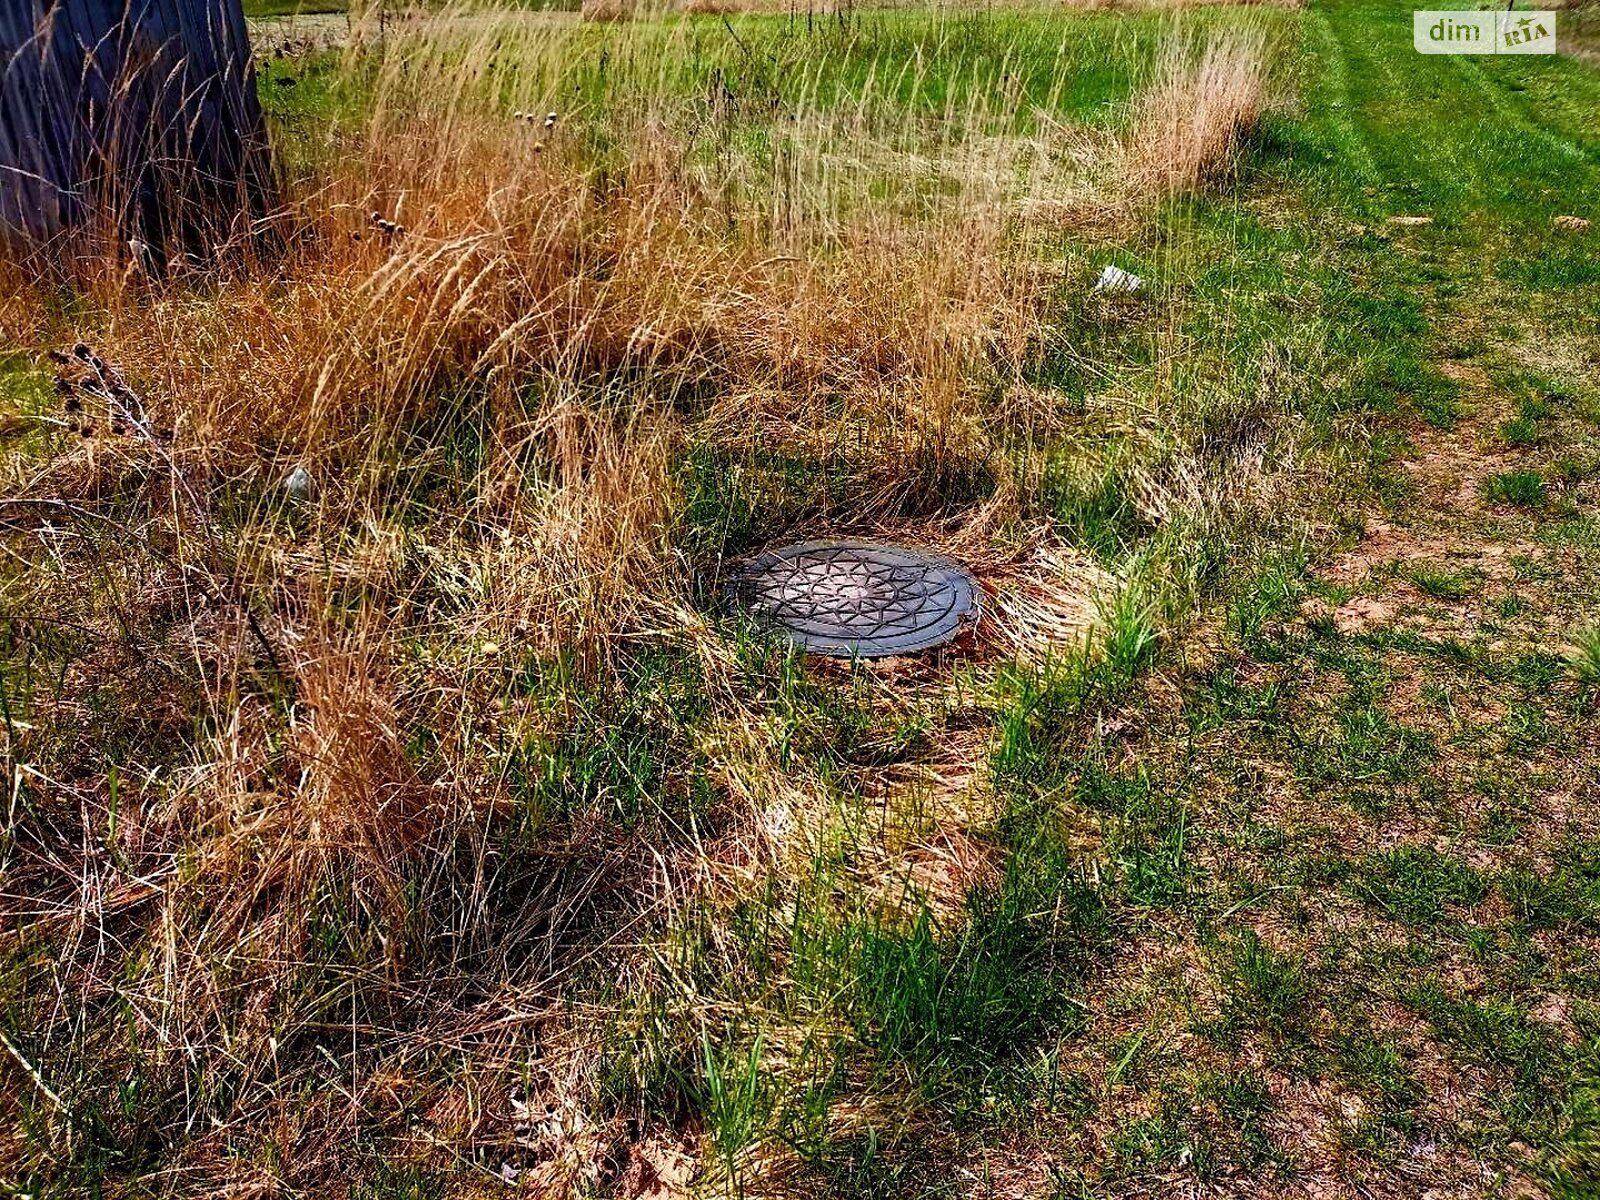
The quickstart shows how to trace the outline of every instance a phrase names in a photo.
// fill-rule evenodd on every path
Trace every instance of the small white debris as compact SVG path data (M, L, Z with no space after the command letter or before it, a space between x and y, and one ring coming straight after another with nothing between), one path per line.
M313 485L313 480L309 472L302 465L296 465L284 480L282 485L285 493L291 500L302 501L309 499Z
M1554 216L1552 220L1553 227L1559 230L1571 232L1581 232L1589 229L1592 221L1580 216L1567 214Z
M1387 218L1388 224L1406 227L1418 227L1433 224L1434 217L1427 215L1394 215Z
M1113 265L1106 265L1102 270L1093 288L1095 292L1108 292L1131 293L1140 289L1144 284L1144 279Z

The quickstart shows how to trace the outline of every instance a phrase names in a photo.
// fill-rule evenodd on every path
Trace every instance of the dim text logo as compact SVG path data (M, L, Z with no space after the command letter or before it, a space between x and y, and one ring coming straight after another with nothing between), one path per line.
M1415 11L1413 33L1415 50L1425 54L1550 54L1555 52L1556 13L1552 11Z

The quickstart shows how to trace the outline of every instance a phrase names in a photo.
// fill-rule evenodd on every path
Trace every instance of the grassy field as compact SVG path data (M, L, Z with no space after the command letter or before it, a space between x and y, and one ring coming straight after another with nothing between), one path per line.
M250 18L320 14L336 13L341 14L349 10L348 0L244 0L244 14Z
M400 22L382 46L267 61L260 77L287 209L275 242L151 277L112 245L68 286L13 263L0 290L0 428L8 439L0 575L0 704L9 774L0 852L0 1184L30 1195L1105 1197L1600 1195L1600 723L1600 126L1600 72L1574 58L1424 58L1411 51L1409 7L1357 0L1296 9L880 11L595 23ZM770 543L843 533L884 536L961 556L985 586L986 620L969 644L915 663L806 661L719 608L726 565ZM75 382L97 357L125 377L147 419L136 423ZM1148 281L1131 296L1090 290L1107 263Z

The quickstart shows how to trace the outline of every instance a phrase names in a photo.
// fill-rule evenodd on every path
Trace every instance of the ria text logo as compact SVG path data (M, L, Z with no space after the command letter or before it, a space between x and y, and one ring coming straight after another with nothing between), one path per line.
M1455 11L1414 11L1414 47L1421 54L1551 54L1556 52L1556 13L1552 11Z

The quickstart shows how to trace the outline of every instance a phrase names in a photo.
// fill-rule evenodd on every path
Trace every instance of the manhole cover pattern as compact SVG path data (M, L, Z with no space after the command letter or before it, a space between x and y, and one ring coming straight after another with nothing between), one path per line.
M830 541L799 544L763 554L736 570L726 592L733 606L748 610L761 621L782 629L806 650L824 655L875 657L912 653L948 642L979 618L978 589L969 571L951 560L886 544Z

